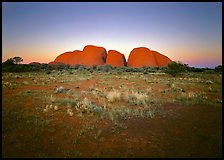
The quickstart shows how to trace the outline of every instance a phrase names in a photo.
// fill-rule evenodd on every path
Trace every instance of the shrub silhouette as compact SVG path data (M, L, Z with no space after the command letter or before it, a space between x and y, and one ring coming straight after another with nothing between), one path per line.
M14 64L18 64L24 60L20 57L15 57L13 58L12 58L14 62Z
M222 65L219 65L215 67L214 70L216 72L222 72Z
M12 57L14 58L10 58L5 61L4 64L12 65L13 64L18 64L24 60L20 57Z
M11 59L7 59L4 63L3 61L3 65L7 65L5 66L10 65L14 65L14 62L12 58L9 58Z

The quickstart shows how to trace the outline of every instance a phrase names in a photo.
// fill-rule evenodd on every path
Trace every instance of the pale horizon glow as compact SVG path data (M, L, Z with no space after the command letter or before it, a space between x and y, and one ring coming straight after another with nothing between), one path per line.
M174 61L179 61L194 67L206 67L213 68L218 65L222 64L222 2L168 2L90 2L10 2L2 2L2 62L15 56L21 56L24 64L32 62L48 63L55 60L57 56L67 51L82 50L87 45L92 45L104 47L107 51L112 50L116 50L125 55L126 60L133 49L139 47L145 47L158 52L168 57Z

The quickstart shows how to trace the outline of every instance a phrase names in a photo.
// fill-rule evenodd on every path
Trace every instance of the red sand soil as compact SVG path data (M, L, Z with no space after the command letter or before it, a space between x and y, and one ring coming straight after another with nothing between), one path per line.
M221 144L222 138L222 106L217 106L198 105L188 106L170 103L159 107L160 115L153 118L135 118L120 121L121 125L126 125L128 129L121 129L120 134L112 133L111 124L107 120L102 120L96 116L86 115L82 118L76 115L71 117L66 114L66 107L61 108L57 111L51 111L44 113L35 109L35 107L40 107L44 103L35 97L22 99L16 93L27 90L40 90L52 92L52 89L56 86L60 86L61 83L49 84L45 86L33 86L29 80L29 85L25 85L13 90L3 89L3 99L7 99L11 102L16 102L9 106L3 100L3 108L18 111L25 112L31 115L37 115L50 121L48 125L44 127L35 128L28 131L16 127L12 131L2 135L3 157L37 157L43 155L49 157L65 157L65 152L74 151L78 151L82 154L77 157L172 157L196 157L201 158L218 157L222 157L222 147L216 143L218 140ZM74 82L63 83L63 86L78 91L85 91L92 87L102 79L94 77L93 79ZM72 143L79 131L83 128L86 123L89 126L94 126L96 129L87 133L81 137L77 145ZM102 134L103 140L93 138L99 129L103 130ZM135 83L141 88L145 85L144 81L136 79ZM111 85L114 86L123 81L123 85L127 80L116 79ZM127 81L128 87L135 86ZM99 88L107 87L107 84L99 86ZM162 86L156 83L156 88ZM78 155L71 155L68 157L75 157ZM37 139L32 136L37 134ZM18 80L28 80L22 78Z

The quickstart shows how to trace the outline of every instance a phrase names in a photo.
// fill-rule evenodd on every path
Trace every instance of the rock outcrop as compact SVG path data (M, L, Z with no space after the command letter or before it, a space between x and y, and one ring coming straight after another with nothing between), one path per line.
M135 67L152 66L166 66L171 60L167 57L155 51L151 51L151 50L145 47L141 47L137 48L134 48L131 52L128 58L127 66L128 65L130 67Z
M113 50L109 50L108 53L106 61L106 64L110 65L114 67L117 66L115 67L123 66L127 66L126 60L124 54L121 54L120 52Z
M95 65L100 65L100 66L105 64L107 56L107 53L105 48L101 47L99 47L91 45L88 45L84 47L82 55L82 63L84 66L88 66L89 67Z
M54 65L58 64L75 65L79 64L85 66L90 67L94 65L101 65L99 66L106 64L113 66L125 66L134 67L153 66L166 66L171 60L167 57L155 51L153 51L145 47L134 48L131 52L128 58L128 61L126 62L125 56L119 52L114 50L109 50L107 55L107 52L105 48L91 45L88 45L83 48L83 51L77 50L66 52L56 57L55 61L48 63Z
M151 49L151 51L154 55L157 61L157 65L160 66L165 66L169 63L173 61L172 60L168 58L168 57L161 54L155 51L152 51Z
M62 63L70 65L82 64L82 51L76 50L72 52L66 52L56 57L57 58L53 61L56 62L53 64L58 63Z
M88 45L84 47L83 51L76 50L72 52L66 52L56 57L56 58L52 64L57 63L62 63L70 65L74 65L78 64L90 67L90 66L95 65L101 65L105 64L107 55L105 48L101 47L99 47L91 45Z

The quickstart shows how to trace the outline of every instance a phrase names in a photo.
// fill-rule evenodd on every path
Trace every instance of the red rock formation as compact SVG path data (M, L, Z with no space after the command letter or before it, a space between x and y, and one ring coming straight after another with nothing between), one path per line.
M88 45L84 47L83 52L82 59L83 57L83 65L87 66L98 65L104 65L106 61L107 56L107 52L106 52L105 48L101 47L99 47L91 45Z
M127 65L126 60L124 55L117 51L113 50L109 50L108 53L106 61L106 64L113 66L125 66Z
M134 48L131 52L128 58L127 66L128 65L130 67L135 67L152 66L164 66L168 64L168 63L172 61L167 57L155 51L152 51L145 47L141 47L137 48Z
M159 53L155 51L151 51L154 55L157 61L157 65L160 66L165 66L170 62L172 61L166 56Z
M89 67L95 65L101 65L108 64L112 66L125 66L127 65L131 67L153 66L164 66L168 64L168 63L172 61L167 57L155 51L152 51L145 47L134 48L131 52L129 56L127 64L124 55L114 50L110 50L107 55L105 48L91 45L88 45L84 47L83 51L76 50L72 52L66 52L56 57L55 61L48 64L64 64L73 65L80 64Z
M107 54L107 53L105 49L106 48L100 47L89 45L88 45L84 47L83 51L76 50L72 52L66 52L56 57L56 58L54 61L54 63L58 62L70 65L74 65L79 64L87 66L98 65L104 65L106 60Z
M56 57L55 61L53 62L60 62L66 64L73 65L78 64L82 64L82 51L76 50L72 52L66 52Z

